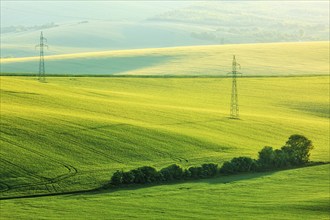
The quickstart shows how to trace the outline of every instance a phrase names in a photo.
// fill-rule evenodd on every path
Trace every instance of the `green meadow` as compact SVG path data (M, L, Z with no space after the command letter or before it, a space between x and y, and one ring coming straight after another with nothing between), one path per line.
M116 77L70 76L46 77L46 83L38 82L35 76L1 76L0 199L1 219L55 218L68 219L127 219L131 218L150 219L327 219L329 215L329 165L316 166L282 171L239 175L153 186L134 187L83 192L101 187L109 182L111 175L118 169L127 170L147 165L158 169L176 163L184 168L209 162L221 164L234 157L245 156L256 158L262 147L271 146L277 149L284 145L290 135L301 134L312 140L315 147L311 153L311 161L329 161L329 75L323 75L329 71L328 56L317 59L320 54L325 54L324 43L301 43L299 56L283 58L286 48L282 44L262 44L249 56L242 62L250 63L243 77L238 78L238 87L240 111L240 120L229 119L231 88L231 78L221 76L185 77L179 76L158 77L168 70L182 74L194 69L195 73L208 69L212 72L212 62L202 56L199 64L197 56L200 47L192 48L191 53L177 48L176 53L186 54L188 62L181 65L181 61L147 69L131 66L128 58L126 67L134 69L135 76ZM264 47L270 47L281 46L268 69L261 58ZM11 62L2 60L0 65L29 62L35 58L27 58L16 63L13 57ZM23 196L40 195L60 194L35 198L12 198ZM209 53L217 56L218 47L209 47ZM138 76L145 72L149 75L156 69L156 76ZM255 68L257 74L251 74L258 61L262 69ZM230 71L231 54L226 67ZM312 46L318 45L319 50L309 50ZM274 73L272 65L279 67ZM243 48L254 47L245 44ZM62 59L72 59L63 55ZM274 74L283 70L283 74ZM139 56L133 53L130 57ZM232 52L236 51L232 45ZM77 192L72 194L62 193Z
M230 99L231 78L133 78L59 77L47 78L47 83L40 83L33 77L1 77L1 163L2 171L1 176L2 196L29 194L87 189L100 186L108 181L112 173L118 169L128 169L143 165L151 165L159 168L172 163L178 163L183 166L212 162L220 163L235 156L247 156L256 157L258 152L264 145L280 148L291 134L303 134L313 141L315 146L310 159L317 161L329 161L329 153L328 76L306 77L277 77L243 78L238 79L241 120L228 119Z
M292 75L325 75L329 73L329 42L319 42L279 43L218 45L208 46L195 46L126 50L91 52L69 54L51 55L45 56L46 66L46 72L50 74L81 75L173 75L179 75L183 76L192 75L224 75L231 71L231 64L233 55L237 54L237 61L241 64L243 73L248 76L267 76L271 75L275 76ZM30 75L37 72L39 59L37 51L35 57L11 58L1 58L1 74L23 74Z
M119 190L109 190L90 193L23 199L17 199L1 201L1 219L30 219L32 215L34 219L316 219L325 220L329 218L329 168L329 164L321 166L309 167L272 173L245 174L237 176L224 177L198 181L140 188L131 188Z

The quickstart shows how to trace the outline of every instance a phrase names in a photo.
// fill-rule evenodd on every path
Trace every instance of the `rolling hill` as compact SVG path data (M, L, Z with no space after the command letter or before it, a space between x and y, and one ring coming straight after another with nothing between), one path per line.
M143 165L151 165L159 168L172 163L178 163L185 166L207 162L215 162L220 163L235 156L247 156L256 157L258 150L267 145L277 148L281 147L290 135L297 133L305 135L313 141L316 147L312 155L313 160L329 161L329 106L328 99L329 89L327 76L301 77L271 77L243 78L239 79L239 98L241 106L241 120L232 120L228 119L231 80L227 78L138 78L76 77L52 77L47 79L47 83L40 83L33 77L1 76L1 184L1 196L23 195L89 189L100 186L108 181L112 173L118 169L129 169Z
M74 1L60 2L55 1L36 4L30 4L26 2L17 2L4 1L1 8L1 58L34 56L36 52L34 46L38 43L40 31L44 31L45 36L49 41L49 49L48 54L52 55L107 50L113 50L155 48L185 46L230 44L287 42L327 41L329 37L329 1L203 1L199 2L193 1L154 1L125 2L115 1L100 1L91 6L87 3Z
M238 61L242 67L242 71L245 76L267 76L271 75L275 76L292 75L325 75L329 73L329 42L306 42L302 43L280 43L258 44L227 45L162 48L110 51L80 53L72 54L50 55L45 57L46 65L46 73L51 74L74 75L183 75L226 75L231 69L232 55L236 54ZM39 57L12 58L5 58L1 59L1 74L20 73L35 75L38 71L38 67Z
M31 215L36 218L55 219L102 219L106 218L117 219L224 219L315 219L327 220L329 216L329 165L320 166L270 173L250 174L197 181L159 186L152 186L144 188L131 188L111 191L107 190L97 192L24 199L17 199L1 201L1 217L7 219L30 219Z
M33 77L1 76L1 136L0 163L1 167L0 198L49 193L61 193L92 189L106 184L114 171L118 169L128 170L137 166L150 165L160 168L175 162L184 167L209 162L221 163L235 156L250 156L255 158L262 146L269 145L279 149L290 135L296 133L303 134L312 140L315 146L311 156L314 161L329 161L329 80L328 76L240 78L238 82L241 114L241 120L228 119L231 80L227 78L168 78L48 77L46 83L40 83ZM329 165L324 165L284 171L241 175L143 188L136 187L116 190L106 190L36 198L1 200L1 218L10 219L53 218L70 219L112 218L119 219L135 218L152 219L158 218L175 219L216 219L220 218L241 219L253 219L257 218L278 219L288 218L293 219L327 219L329 212Z
M1 1L0 57L0 219L214 219L329 219L330 213L329 187L330 181L330 104L329 1L235 1L143 1L136 1L22 1ZM175 163L184 169L208 163L222 164L235 157L258 158L258 153L265 145L279 150L292 134L304 135L313 142L309 166L234 175L219 174L210 179L188 179L141 185L137 184L114 186L108 184L115 171L126 171L143 166L151 166L158 170ZM237 80L240 117L235 119L229 117L232 88L231 72L233 55L235 55L242 74ZM46 81L38 81L39 52L37 47L41 30L48 40L49 48L45 49Z
M294 219L311 218L326 219L329 214L328 207L329 165L310 167L284 171L240 175L142 188L137 187L115 190L83 191L101 187L109 182L111 175L118 169L128 170L145 165L161 168L174 163L187 167L208 162L221 164L232 157L245 156L256 158L260 149L264 146L282 147L291 134L302 134L312 140L315 146L311 156L312 161L329 161L329 91L329 42L313 42L309 43L285 43L208 46L116 51L55 55L46 57L46 71L55 73L54 77L46 77L46 83L38 82L31 70L38 64L38 57L12 58L1 59L1 70L0 167L0 182L1 218L12 219L28 219L32 216L39 218L85 219L111 217L119 219L137 218L154 219L163 216L167 219L194 219L242 218ZM228 119L231 87L231 79L223 76L230 70L232 54L237 54L238 61L242 66L243 77L238 79L238 88L241 120ZM36 196L44 194L59 194L38 198L14 198L24 196ZM3 76L10 71L22 76ZM99 74L103 77L96 77L92 74ZM73 75L65 77L59 74Z

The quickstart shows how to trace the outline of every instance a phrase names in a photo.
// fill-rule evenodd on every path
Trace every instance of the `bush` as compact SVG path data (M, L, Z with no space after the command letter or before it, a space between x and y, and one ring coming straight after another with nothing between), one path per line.
M160 180L160 175L155 168L147 166L142 167L137 169L139 170L143 173L144 177L144 183L150 183L155 182Z
M202 178L215 176L217 174L218 170L218 165L216 164L210 163L208 164L203 164L202 167L202 176L201 176Z
M201 177L202 175L202 171L203 173L202 167L191 167L187 170L190 172L191 176L191 178L196 179Z
M129 172L123 172L123 176L122 181L123 184L129 184L134 183L135 177L133 172L131 171L127 171Z
M289 158L289 155L284 151L280 150L276 149L278 150L275 150L275 154L274 165L275 168L281 168L290 167L291 165Z
M183 179L183 169L179 166L175 164L174 164L160 170L160 173L162 177L162 180L165 181L178 180Z
M191 177L191 171L190 173L189 169L185 169L183 174L183 178L186 179L190 179Z
M113 174L113 175L111 179L110 183L114 185L118 185L122 184L123 180L123 172L118 170Z
M220 169L219 172L225 174L233 174L235 173L235 169L233 163L232 163L228 161L224 162L224 163Z
M227 174L234 174L242 172L252 172L266 170L270 170L276 168L286 168L292 166L302 165L308 163L309 161L310 152L313 148L312 142L302 135L292 135L281 149L273 150L273 148L268 146L264 147L259 153L258 160L255 160L248 157L238 157L234 158L230 161L225 162L219 170L220 173ZM218 164L208 163L210 164L204 164L199 167L189 167L189 169L183 170L180 166L173 164L158 171L155 168L147 166L141 167L127 172L123 172L118 170L112 175L110 183L114 185L129 184L141 184L165 181L169 181L187 179L195 179L211 177L217 175L218 171Z
M262 171L263 170L271 169L273 168L275 163L276 157L275 153L272 147L266 146L259 152L258 164Z
M268 170L276 168L285 168L293 166L306 164L309 161L310 151L313 147L312 142L305 137L301 135L291 135L285 145L279 150L274 151L272 147L265 146L259 153L258 164L260 170Z
M255 160L248 157L236 157L238 158L234 158L229 162L225 162L222 167L221 166L220 172L226 174L233 174L241 172L247 172L256 171L257 169L257 164Z
M140 170L140 168L136 169L130 171L134 177L133 183L139 184L143 184L146 183L145 177L144 173Z
M300 165L305 164L309 162L310 151L314 148L311 141L305 137L301 135L291 135L286 143L281 149L284 152L288 155L288 159L291 164L294 165Z

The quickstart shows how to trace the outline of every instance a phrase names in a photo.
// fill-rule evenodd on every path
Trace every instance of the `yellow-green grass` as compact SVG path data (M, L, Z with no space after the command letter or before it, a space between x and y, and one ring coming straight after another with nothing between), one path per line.
M8 219L128 219L205 219L209 220L214 219L312 219L328 220L330 215L329 186L329 165L324 165L270 173L247 174L175 184L137 188L131 188L116 190L106 190L90 193L22 199L5 200L1 201L1 219Z
M32 77L7 77L1 76L1 147L0 151L1 179L1 197L72 191L90 189L100 186L108 181L115 170L120 169L126 170L144 165L149 165L160 168L173 163L178 163L184 167L207 162L221 163L235 156L250 156L256 158L258 150L267 145L277 148L282 146L291 134L303 134L313 141L315 147L310 158L315 161L329 161L329 78L325 76L303 77L276 77L238 78L238 86L241 120L233 120L228 118L230 100L231 78L133 78L61 77L47 78L47 83L41 83Z
M302 42L300 43L275 43L231 45L182 47L111 51L72 54L54 55L45 57L47 73L72 75L75 74L81 75L86 74L105 74L120 75L124 74L135 75L224 75L231 70L232 55L236 54L238 62L242 65L242 71L246 76L257 75L322 75L329 74L329 42ZM38 72L38 68L39 56L34 57L14 58L5 58L1 59L1 74L16 73L28 73L32 74Z

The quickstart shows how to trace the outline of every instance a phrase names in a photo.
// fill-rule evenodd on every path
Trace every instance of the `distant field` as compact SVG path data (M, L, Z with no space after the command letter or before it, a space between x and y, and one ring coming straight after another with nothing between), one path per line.
M304 135L313 140L315 147L310 158L315 161L329 161L329 80L328 76L310 77L280 77L240 78L238 82L241 120L232 120L228 118L231 82L231 78L135 78L59 77L47 78L47 83L40 83L33 77L7 77L1 76L1 147L0 151L1 179L1 196L26 195L42 193L89 189L100 186L108 181L113 172L118 169L129 169L144 165L151 165L160 168L172 163L177 163L185 167L206 162L220 163L235 156L250 156L256 158L258 150L265 146L281 147L290 135L298 133Z
M226 75L231 69L232 56L235 54L238 62L242 65L242 72L247 76L263 76L274 75L278 76L289 75L325 75L329 73L329 42L306 42L302 43L277 43L205 46L179 47L155 49L147 49L112 51L96 52L46 56L46 72L52 74L79 75L190 75ZM26 73L34 75L38 72L38 61L39 63L38 51L36 51L36 57L12 58L5 58L1 59L1 74L17 74Z

